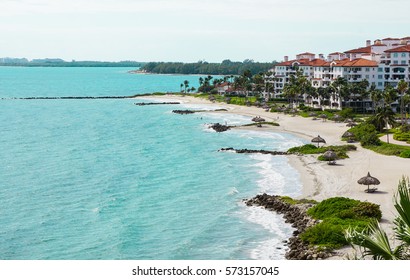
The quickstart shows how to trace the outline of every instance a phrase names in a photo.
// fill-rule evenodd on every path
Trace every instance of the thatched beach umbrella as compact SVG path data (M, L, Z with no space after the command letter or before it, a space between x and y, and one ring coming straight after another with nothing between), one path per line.
M330 150L326 151L323 155L323 156L328 162L329 165L333 165L337 162L334 161L337 159L337 155L333 150Z
M347 131L341 136L344 138L349 138L354 136L354 134L352 132L348 131Z
M352 142L353 140L354 134L352 132L348 131L346 131L342 136L343 138L347 138L349 139L348 142Z
M257 122L264 122L265 120L265 119L259 116L252 118L252 121Z
M336 122L337 122L341 121L342 117L341 116L336 114L336 115L333 116L333 120Z
M324 122L326 120L328 116L326 114L322 114L318 116L323 119Z
M317 113L315 112L311 112L307 115L309 115L309 117L313 117L317 116Z
M319 149L319 143L326 143L325 139L324 139L318 135L318 136L312 139L311 142L316 143L317 143Z
M351 127L358 125L354 122L348 122L346 126Z
M371 176L369 171L367 175L367 176L360 178L357 182L360 184L369 186L368 187L368 189L364 191L369 192L373 192L377 189L375 188L371 190L369 188L370 185L379 185L380 183L380 181L376 178Z

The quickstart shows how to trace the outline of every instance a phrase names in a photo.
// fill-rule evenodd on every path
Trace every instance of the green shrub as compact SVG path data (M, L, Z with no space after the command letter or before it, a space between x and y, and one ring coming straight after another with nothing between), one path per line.
M347 209L353 208L358 205L360 201L347 198L343 197L335 197L324 200L315 206L311 208L306 213L314 218L322 220L326 218L337 217L339 213Z
M371 218L369 219L375 218L378 220L380 220L382 216L381 210L379 205L368 202L360 202L357 206L353 207L352 212L354 212L356 218L359 219L364 219Z
M376 128L373 124L370 124L365 122L349 129L348 131L352 132L355 136L354 137L357 141L361 142L362 138L367 135L374 133L377 133Z
M399 156L403 158L410 158L410 149L406 150L403 150L400 154Z
M348 118L352 118L352 120L355 116L355 115L352 108L346 108L342 110L339 113L340 116L346 119Z
M320 148L319 148L315 145L311 144L307 144L305 145L291 148L287 151L290 153L296 153L309 154L313 154L320 153Z
M381 145L381 141L378 136L376 132L371 132L371 133L363 135L360 140L360 144L363 146L377 146Z
M301 235L301 239L313 245L324 246L332 248L338 248L347 244L347 243L344 237L344 232L348 227L355 228L360 231L366 229L370 222L374 219L381 220L381 215L380 206L369 202L364 202L342 197L337 197L324 200L318 204L309 209L307 213L314 218L322 221L322 222L308 229L303 233Z
M324 221L314 226L309 228L305 232L300 235L300 238L304 241L321 247L325 247L329 248L336 249L348 244L344 236L343 227L339 225Z

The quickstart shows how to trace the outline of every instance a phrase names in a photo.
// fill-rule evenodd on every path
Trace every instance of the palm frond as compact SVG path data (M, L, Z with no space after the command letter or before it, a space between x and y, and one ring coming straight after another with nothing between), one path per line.
M403 227L406 232L409 232L409 229L406 230L406 228L410 228L410 185L409 178L407 177L403 177L401 181L399 182L398 187L398 193L394 196L395 200L395 204L394 205L399 215L396 219L396 223L398 223L402 229Z
M402 252L402 248L400 246L393 250L391 247L389 240L385 231L381 228L379 223L376 221L369 225L368 232L364 231L360 232L354 229L349 228L345 233L345 236L349 243L354 244L360 246L364 248L363 257L370 256L374 259L395 260L400 258Z

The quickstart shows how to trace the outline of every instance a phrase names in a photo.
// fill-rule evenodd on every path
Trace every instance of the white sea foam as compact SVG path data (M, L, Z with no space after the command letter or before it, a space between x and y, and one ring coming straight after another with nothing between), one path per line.
M260 179L256 180L259 187L259 190L261 193L274 194L278 195L283 194L286 182L285 181L285 177L279 171L277 167L279 159L279 157L270 155L258 154L254 154L250 157L258 161L255 165L258 169L258 174L261 174Z
M231 114L227 114L215 112L210 113L204 112L203 112L198 115L201 115L213 122L218 122L223 124L232 125L237 125L246 124L251 122L251 118L246 116Z
M262 241L257 244L255 248L251 250L250 255L250 259L283 259L287 248L283 243L283 241L288 239L294 229L288 224L286 224L281 215L279 215L274 212L266 210L260 207L247 207L245 211L245 215L250 222L257 224L263 227L268 233L267 235L268 239Z

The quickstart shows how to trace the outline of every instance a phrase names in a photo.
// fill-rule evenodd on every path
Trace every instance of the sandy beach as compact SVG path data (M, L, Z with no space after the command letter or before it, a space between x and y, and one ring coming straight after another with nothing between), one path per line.
M398 157L381 155L361 147L359 143L354 143L357 147L356 151L348 153L349 159L338 160L336 165L331 165L317 160L317 155L288 156L290 164L299 172L303 187L302 197L320 201L329 197L341 196L359 200L372 202L379 205L383 214L381 223L388 233L391 234L392 221L396 215L396 211L393 205L394 195L397 190L397 185L402 176L410 176L410 160ZM331 121L314 120L310 118L267 112L261 108L241 106L223 103L213 103L207 100L188 96L168 96L142 97L146 99L152 99L164 101L177 101L188 104L211 104L228 109L227 113L251 116L260 116L269 121L275 121L281 125L277 127L264 125L262 128L252 127L250 129L292 133L302 138L309 140L319 135L326 140L326 145L336 145L347 144L341 140L341 136L348 128L345 123L338 123ZM373 193L363 192L367 187L356 183L361 177L366 176L368 172L382 182L377 186L378 190Z

